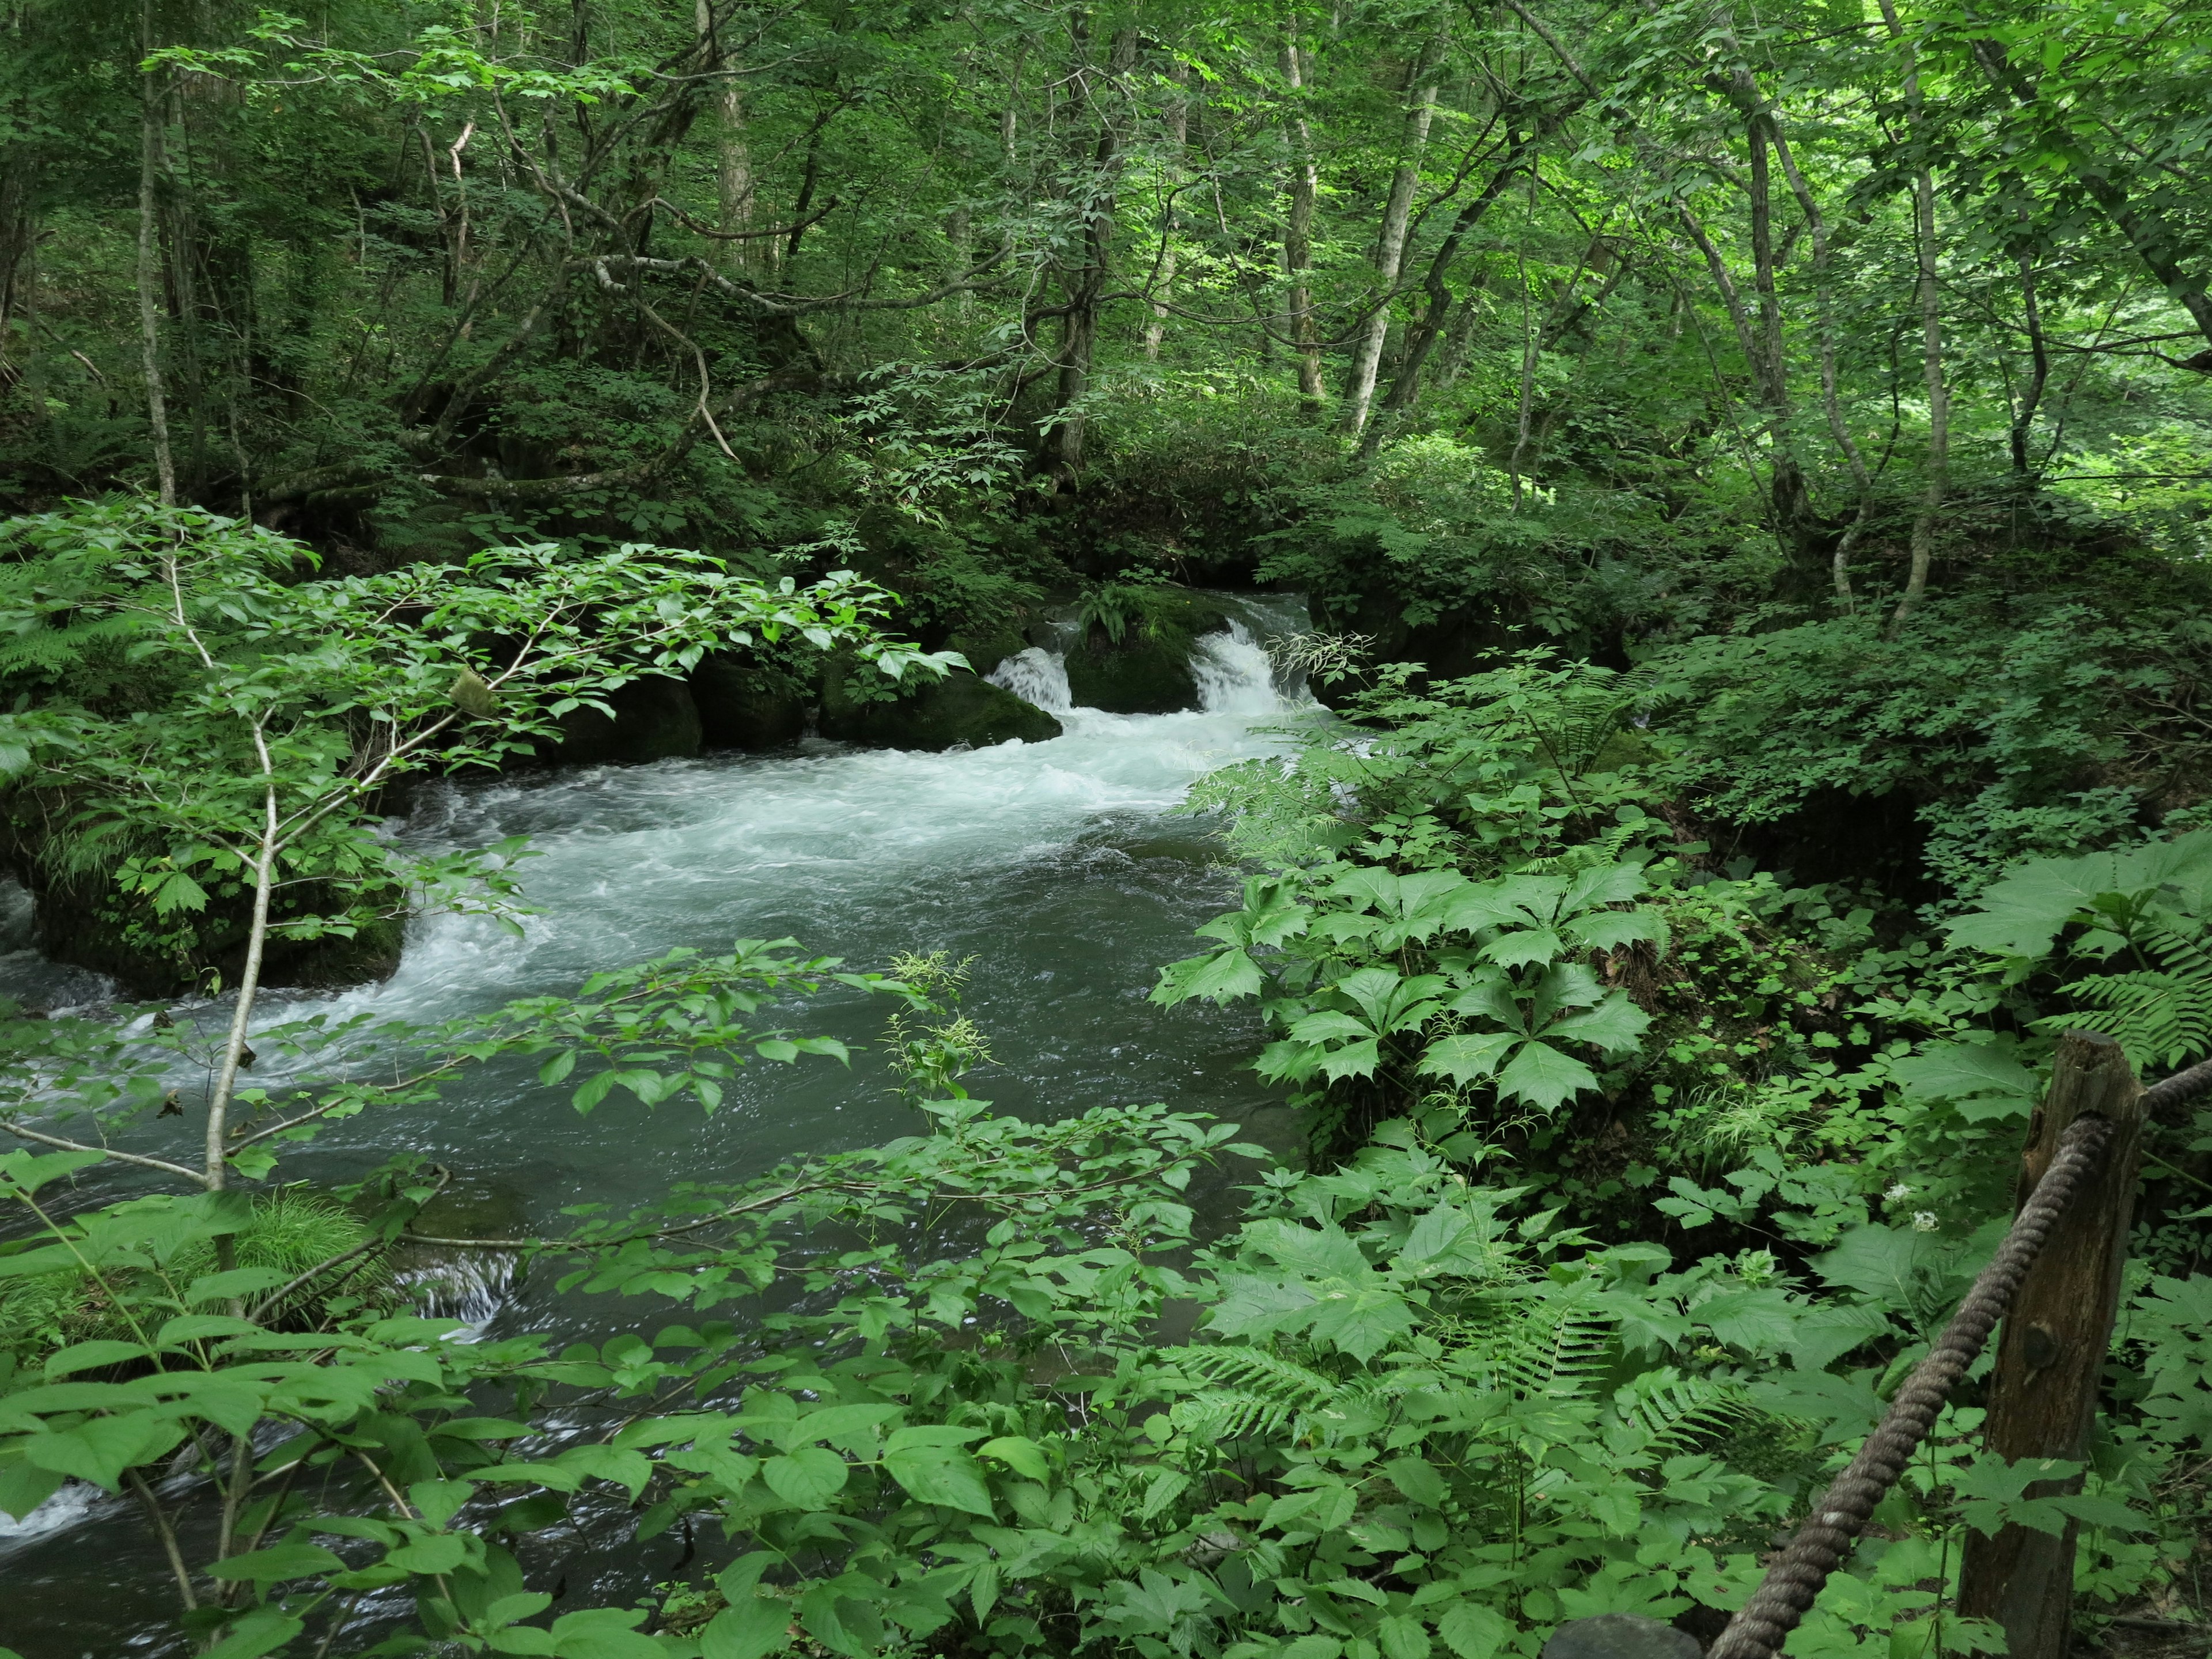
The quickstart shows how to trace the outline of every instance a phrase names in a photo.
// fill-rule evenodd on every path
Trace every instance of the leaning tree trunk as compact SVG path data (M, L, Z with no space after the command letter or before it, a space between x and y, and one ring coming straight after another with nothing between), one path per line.
M1401 276L1413 198L1419 181L1421 159L1439 92L1434 76L1442 56L1442 40L1431 40L1408 82L1413 100L1407 110L1400 153L1378 238L1376 267L1376 300L1358 342L1339 428L1354 438L1364 433L1370 413L1381 360L1389 326L1392 299Z

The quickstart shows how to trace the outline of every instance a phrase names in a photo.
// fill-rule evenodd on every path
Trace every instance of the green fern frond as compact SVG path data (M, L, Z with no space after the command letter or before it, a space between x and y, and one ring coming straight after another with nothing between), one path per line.
M1508 1390L1522 1398L1588 1399L1612 1365L1613 1330L1611 1318L1546 1293L1548 1287L1538 1287L1530 1296L1502 1304L1489 1316L1462 1325L1450 1368L1485 1386Z
M2177 1066L2212 1052L2212 957L2201 940L2162 925L2146 928L2141 941L2160 964L2156 969L2090 976L2063 988L2077 1011L2037 1022L2043 1030L2085 1029L2113 1037L2136 1066Z
M1176 1403L1170 1415L1176 1425L1204 1437L1224 1441L1256 1434L1277 1437L1312 1413L1342 1403L1365 1390L1259 1347L1226 1344L1217 1346L1182 1347L1164 1351L1164 1356L1181 1370L1212 1384Z
M1671 1368L1663 1368L1639 1376L1614 1392L1614 1410L1623 1420L1642 1431L1654 1449L1664 1454L1680 1453L1724 1437L1757 1413L1734 1389L1705 1377L1681 1375Z

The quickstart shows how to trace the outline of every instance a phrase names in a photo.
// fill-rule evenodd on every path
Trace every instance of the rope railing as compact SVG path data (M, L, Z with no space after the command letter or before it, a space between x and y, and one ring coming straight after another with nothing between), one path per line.
M1856 1456L1816 1504L1788 1546L1770 1565L1759 1587L1710 1650L1706 1659L1774 1659L1928 1433L1947 1400L2012 1304L2052 1229L2079 1191L2094 1177L2115 1127L2110 1119L2084 1115L2066 1127L2050 1165L2019 1211L1995 1258L1978 1277L1927 1357L1916 1367ZM2153 1110L2184 1102L2212 1087L2212 1061L2171 1077L2148 1092L2142 1103Z
M2208 1060L2177 1073L2145 1090L2142 1103L2146 1117L2152 1117L2189 1103L2212 1091L2212 1060Z

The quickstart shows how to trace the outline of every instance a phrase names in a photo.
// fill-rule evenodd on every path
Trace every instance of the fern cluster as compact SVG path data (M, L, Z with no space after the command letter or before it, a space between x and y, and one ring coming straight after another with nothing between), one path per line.
M2039 1022L2045 1030L2086 1029L2112 1036L2138 1068L2175 1068L2212 1052L2212 956L2202 934L2192 936L2172 923L2153 921L2138 930L2137 947L2154 958L2157 966L2081 979L2065 987L2065 994L2082 1010Z

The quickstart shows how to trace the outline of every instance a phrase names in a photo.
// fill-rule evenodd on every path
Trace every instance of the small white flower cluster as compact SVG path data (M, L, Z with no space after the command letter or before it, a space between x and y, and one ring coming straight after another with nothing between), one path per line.
M1916 1231L1923 1232L1932 1232L1937 1230L1938 1219L1936 1212L1929 1211L1917 1211L1913 1216L1913 1226Z
M1898 1202L1910 1196L1913 1190L1911 1187L1901 1181L1887 1189L1883 1195L1886 1202L1893 1203Z

